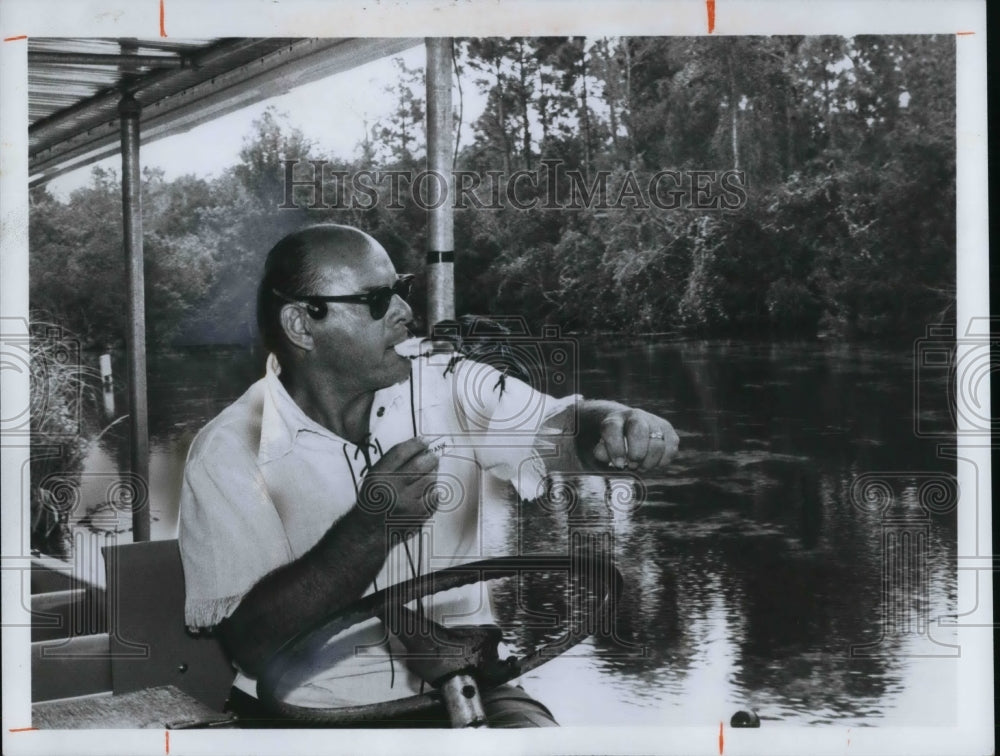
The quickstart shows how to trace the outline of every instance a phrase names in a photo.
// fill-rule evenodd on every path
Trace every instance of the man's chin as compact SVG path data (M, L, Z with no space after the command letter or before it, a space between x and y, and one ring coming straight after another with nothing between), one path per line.
M389 359L393 366L392 374L387 385L395 385L404 381L410 377L411 361L405 357L399 355L394 349L387 350L390 354Z

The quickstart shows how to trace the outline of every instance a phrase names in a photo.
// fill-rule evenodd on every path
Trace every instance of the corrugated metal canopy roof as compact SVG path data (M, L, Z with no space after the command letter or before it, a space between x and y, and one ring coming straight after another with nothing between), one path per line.
M148 61L148 65L132 66L125 61L113 66L113 56L123 57L123 45L130 54L162 60L163 67L168 67L217 40L192 40L151 43L147 41L107 39L61 38L57 39L30 39L28 44L30 64L29 71L29 120L33 124L104 90L116 88L125 76L147 74L154 70L156 61ZM69 63L75 56L105 56L109 59L107 64L89 63Z
M30 184L34 185L119 152L118 102L129 93L142 105L141 127L143 143L184 131L232 111L308 83L420 44L421 39L405 38L286 39L282 38L178 40L31 38L28 45L29 153Z

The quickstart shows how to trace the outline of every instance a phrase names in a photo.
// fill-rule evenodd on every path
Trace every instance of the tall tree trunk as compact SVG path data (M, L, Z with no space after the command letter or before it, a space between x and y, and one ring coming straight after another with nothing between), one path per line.
M581 38L580 47L580 64L582 88L582 111L581 115L584 131L584 174L589 178L590 174L591 152L591 133L589 113L588 91L587 84L587 71L585 47L585 38Z
M497 93L498 130L501 136L504 152L504 170L506 175L510 175L511 171L511 146L506 127L506 116L504 108L504 92L502 78L502 74L500 68L500 59L495 60L495 70Z
M794 87L789 86L785 94L785 110L786 132L785 159L785 177L789 176L794 170L794 134L793 99L795 91Z
M518 43L518 70L519 74L522 128L523 156L526 169L530 171L532 167L531 140L530 133L529 107L528 84L525 72L523 42Z
M802 38L785 38L782 71L786 83L784 100L786 133L785 148L785 177L791 175L795 169L795 111L797 91L795 86L794 57L802 42Z
M618 122L614 98L608 99L609 113L609 123L611 131L612 145L615 157L623 163L623 167L627 168L627 161L622 154L618 133Z
M633 64L629 39L625 38L620 41L625 60L624 73L624 83L622 120L626 130L627 152L630 165L635 158L633 133L631 116L632 112L631 84L632 68Z
M731 114L731 136L733 163L734 170L739 170L740 165L739 152L738 125L738 116L739 104L737 98L737 90L735 74L735 68L731 49L727 57L728 62L729 84L729 98Z
M738 126L738 105L735 101L735 95L731 96L732 111L731 122L731 133L733 160L733 164L734 170L738 170L740 166L739 153Z
M542 131L542 137L541 142L543 152L548 141L549 131L549 112L548 110L549 98L545 89L544 77L540 68L537 72L538 78L538 90L540 94L538 100L537 106L539 113L539 118Z
M622 151L618 132L619 120L618 100L620 92L619 72L606 37L600 43L599 50L604 62L604 98L607 104L609 112L609 123L611 134L612 147L614 159L622 163L623 168L628 168L628 162Z
M828 141L826 147L831 148L835 147L834 141L832 111L829 78L824 75L823 89L825 112L825 123Z

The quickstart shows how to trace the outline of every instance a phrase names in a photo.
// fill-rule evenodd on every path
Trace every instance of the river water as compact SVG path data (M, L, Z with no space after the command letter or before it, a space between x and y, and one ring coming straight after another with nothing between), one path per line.
M922 376L917 398L912 351L843 344L593 339L570 343L576 366L555 393L575 391L639 406L669 418L681 436L681 453L667 472L637 480L628 476L565 478L546 506L519 505L512 497L504 511L489 514L486 532L495 553L567 553L573 532L597 534L626 580L613 622L572 650L524 676L524 686L551 709L562 724L716 725L740 709L755 709L765 723L869 725L945 725L955 722L956 648L938 618L956 611L955 462L937 457L936 448L951 426L945 377ZM150 394L152 447L150 493L153 538L175 537L176 503L185 452L194 432L254 380L257 360L247 351L199 349L150 357ZM524 578L495 586L498 616L514 649L558 636L539 612L559 610L560 588L541 579ZM85 464L82 500L91 512L76 524L92 533L127 529L126 519L99 504L125 458L123 439L111 432L96 445Z

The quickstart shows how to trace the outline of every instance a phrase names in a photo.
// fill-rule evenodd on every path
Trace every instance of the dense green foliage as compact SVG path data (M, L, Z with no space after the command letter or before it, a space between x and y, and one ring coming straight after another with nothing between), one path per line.
M571 197L570 170L587 186L604 174L612 200L609 207L494 209L488 180L474 192L486 206L456 209L456 282L458 311L524 315L535 326L547 321L582 331L672 332L892 338L921 334L927 324L953 318L955 290L955 52L953 36L877 37L615 38L531 38L455 40L455 69L461 93L479 92L487 106L473 123L462 118L464 98L455 99L463 149L455 156L457 171L540 171L537 186L519 184L519 198ZM148 322L151 343L245 342L253 338L253 297L264 254L274 241L307 220L334 220L364 227L386 246L400 270L419 270L425 247L425 213L406 190L394 205L383 181L377 204L356 187L340 194L336 171L423 170L425 109L422 75L398 62L398 80L386 93L397 106L349 160L321 154L273 110L258 120L236 166L214 180L186 177L167 182L159 171L146 171L143 189ZM121 340L125 315L118 180L108 172L95 171L91 184L61 204L43 189L31 192L31 304L98 345ZM663 170L745 172L745 203L732 209L658 208L634 193ZM303 209L284 209L284 159L324 159L328 207L309 208L310 190L298 187L292 197ZM542 159L563 160L551 187ZM295 178L311 179L311 165L296 165ZM613 201L628 186L632 196Z

